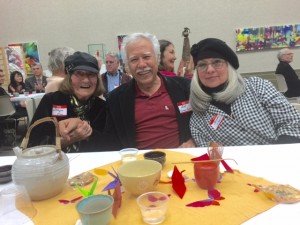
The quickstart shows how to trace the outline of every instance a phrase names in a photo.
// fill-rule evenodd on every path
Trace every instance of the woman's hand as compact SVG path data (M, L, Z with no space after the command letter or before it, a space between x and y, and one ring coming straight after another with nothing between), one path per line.
M10 85L9 84L9 88L12 94L13 93L17 91Z
M78 118L70 118L65 120L59 121L59 132L62 138L62 143L63 147L64 147L73 143L76 142L87 139L92 133L92 129L90 125L89 125L87 121L83 121Z

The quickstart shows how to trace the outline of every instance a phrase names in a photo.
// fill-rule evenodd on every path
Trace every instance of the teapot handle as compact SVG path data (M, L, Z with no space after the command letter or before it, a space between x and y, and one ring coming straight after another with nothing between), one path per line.
M36 126L42 123L47 122L53 122L55 126L55 130L56 136L55 140L56 144L56 152L59 153L59 158L62 159L61 150L61 142L59 134L58 123L57 119L54 117L46 117L41 119L40 119L34 122L29 128L22 142L20 148L21 146L22 151L26 149L28 145L30 134L32 129Z

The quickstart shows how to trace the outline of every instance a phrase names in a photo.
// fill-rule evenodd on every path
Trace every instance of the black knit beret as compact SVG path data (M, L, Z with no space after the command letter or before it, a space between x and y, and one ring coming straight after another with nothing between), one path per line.
M239 69L239 62L237 56L231 48L223 41L219 39L213 38L209 38L202 40L192 46L191 50L191 54L193 58L195 66L196 66L197 62L200 60L208 58L220 58L225 60L231 64L235 69Z
M95 57L87 53L78 51L74 53L74 54L67 57L64 62L65 66L65 71L68 75L69 74L77 70L82 70L94 73L99 73L98 61L97 60Z

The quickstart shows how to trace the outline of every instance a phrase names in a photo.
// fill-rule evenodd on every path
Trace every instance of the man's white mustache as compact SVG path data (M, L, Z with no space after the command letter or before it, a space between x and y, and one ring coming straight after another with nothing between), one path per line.
M139 69L135 72L137 73L143 73L151 71L151 68L149 67L145 67L147 68Z

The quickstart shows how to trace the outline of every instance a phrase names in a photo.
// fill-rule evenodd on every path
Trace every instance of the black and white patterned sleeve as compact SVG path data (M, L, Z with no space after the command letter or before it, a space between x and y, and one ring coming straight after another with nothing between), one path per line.
M205 131L201 128L204 128L203 119L199 113L193 113L190 120L190 127L191 135L195 142L197 147L204 147L208 145L204 139L203 132Z
M280 92L278 92L271 82L258 78L253 78L254 83L255 82L257 93L264 107L268 112L272 119L274 126L276 130L277 136L286 135L292 136L300 138L300 114L288 101Z

